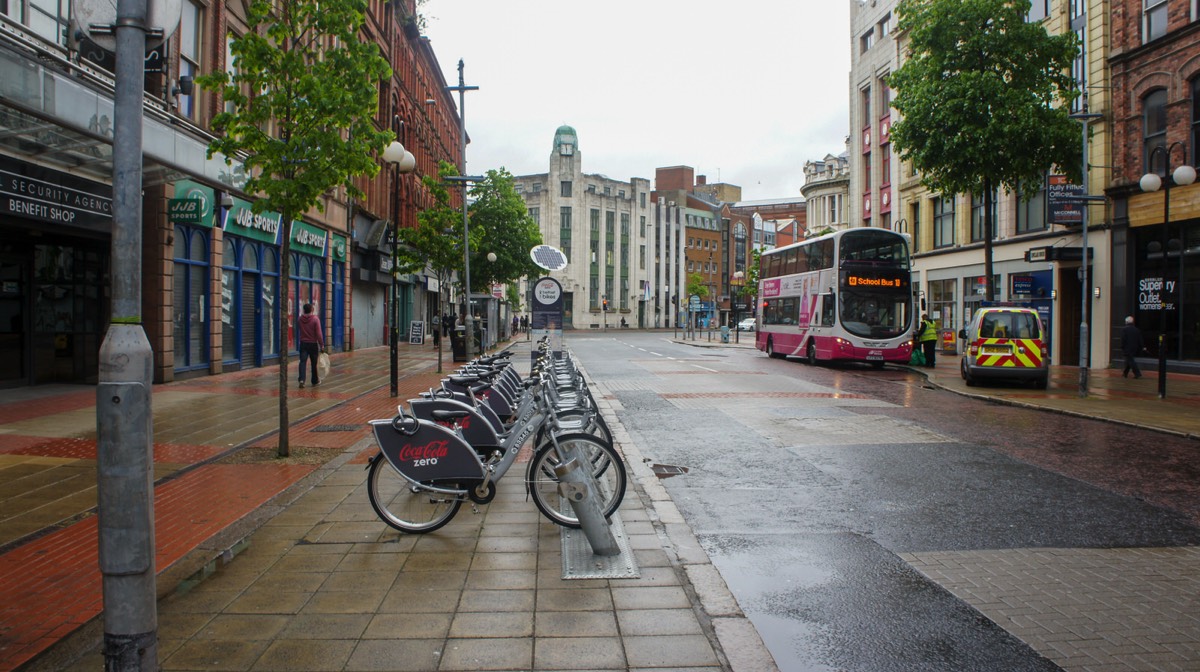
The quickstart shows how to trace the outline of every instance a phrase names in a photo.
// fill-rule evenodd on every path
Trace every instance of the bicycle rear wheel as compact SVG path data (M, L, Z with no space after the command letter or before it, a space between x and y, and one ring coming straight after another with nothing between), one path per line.
M377 515L388 525L403 532L419 534L431 532L444 526L456 515L462 503L459 497L429 490L413 484L396 471L384 456L380 453L371 464L367 481L367 489L370 502Z
M614 513L622 502L627 483L627 474L622 458L612 446L592 435L579 433L559 436L556 440L565 448L574 448L585 459L590 461L601 501L601 510L606 519ZM559 482L553 468L560 463L553 443L547 443L538 450L530 464L527 476L527 487L539 511L553 522L564 527L577 528L581 526L572 506L558 491Z

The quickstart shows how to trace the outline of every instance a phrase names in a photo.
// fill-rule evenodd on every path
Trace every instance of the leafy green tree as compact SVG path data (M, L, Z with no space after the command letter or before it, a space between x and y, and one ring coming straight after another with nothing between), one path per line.
M449 189L444 181L444 177L457 175L457 169L450 163L442 161L439 166L439 177L423 176L422 182L433 198L434 205L417 213L417 226L401 228L397 232L400 246L397 251L398 265L396 271L402 273L410 273L430 269L439 281L439 287L449 288L454 273L461 268L463 259L461 237L455 233L461 229L461 212L451 206ZM442 346L444 339L438 338L438 373L442 372ZM446 315L445 307L440 305L437 315ZM446 294L444 290L438 293L441 300Z
M523 198L515 189L513 177L504 168L486 172L485 179L473 185L470 190L473 201L468 207L471 243L471 280L474 292L489 292L492 285L510 283L526 276L536 276L543 272L529 257L530 250L542 243L539 225L529 214ZM489 260L488 254L495 254L495 261Z
M256 213L270 210L281 213L282 244L280 270L280 334L287 334L292 219L323 205L320 197L340 185L353 197L363 196L352 180L360 176L374 176L379 168L377 156L394 137L390 131L378 131L373 121L378 108L378 82L391 76L390 68L377 47L360 36L367 6L366 0L292 0L286 2L252 0L247 19L249 30L230 44L234 72L217 71L196 79L202 87L221 94L227 107L213 118L213 128L220 136L209 145L209 154L241 157L249 176L245 191L258 197L253 206ZM289 454L287 390L288 344L282 344L279 368L280 433L278 453L283 458Z
M695 273L688 273L686 277L686 285L688 298L694 295L699 297L703 300L708 298L709 290L703 275Z
M890 130L891 143L902 159L911 162L929 188L942 194L970 193L984 198L987 299L994 299L992 260L993 195L1000 185L1009 193L1024 184L1040 184L1046 171L1055 165L1069 174L1080 174L1081 156L1079 129L1069 118L1070 105L1077 94L1070 70L1078 49L1073 33L1051 36L1040 23L1026 21L1030 0L901 0L897 9L899 34L907 37L906 60L887 80L896 95L891 105L901 114Z

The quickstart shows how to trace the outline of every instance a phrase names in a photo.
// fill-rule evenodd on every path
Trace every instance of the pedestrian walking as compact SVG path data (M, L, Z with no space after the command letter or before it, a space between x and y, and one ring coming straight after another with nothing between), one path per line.
M1136 358L1140 354L1146 350L1142 334L1135 324L1133 316L1126 316L1125 325L1121 333L1121 348L1125 358L1123 377L1127 377L1132 369L1135 379L1142 377Z
M300 360L299 371L299 388L305 388L306 366L311 360L312 384L315 386L319 384L318 369L318 359L321 352L324 348L323 331L319 318L314 314L314 306L310 303L305 303L302 309L303 313L299 319L299 334L300 338L299 353Z
M925 359L925 366L931 368L935 366L937 338L938 337L936 324L930 318L927 313L922 316L917 338L918 343L922 348Z

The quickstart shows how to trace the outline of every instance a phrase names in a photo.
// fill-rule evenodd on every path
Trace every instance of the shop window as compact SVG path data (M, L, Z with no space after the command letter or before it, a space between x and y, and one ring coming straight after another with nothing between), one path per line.
M927 286L927 312L940 329L957 329L955 317L957 297L956 295L957 283L956 279L930 280Z

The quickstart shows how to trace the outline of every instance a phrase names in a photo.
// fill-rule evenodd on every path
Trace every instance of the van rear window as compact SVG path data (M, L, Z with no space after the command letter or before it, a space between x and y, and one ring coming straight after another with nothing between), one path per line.
M1041 338L1038 322L1034 314L1022 312L992 312L984 315L980 326L979 337L984 338L1004 338L1037 339Z

